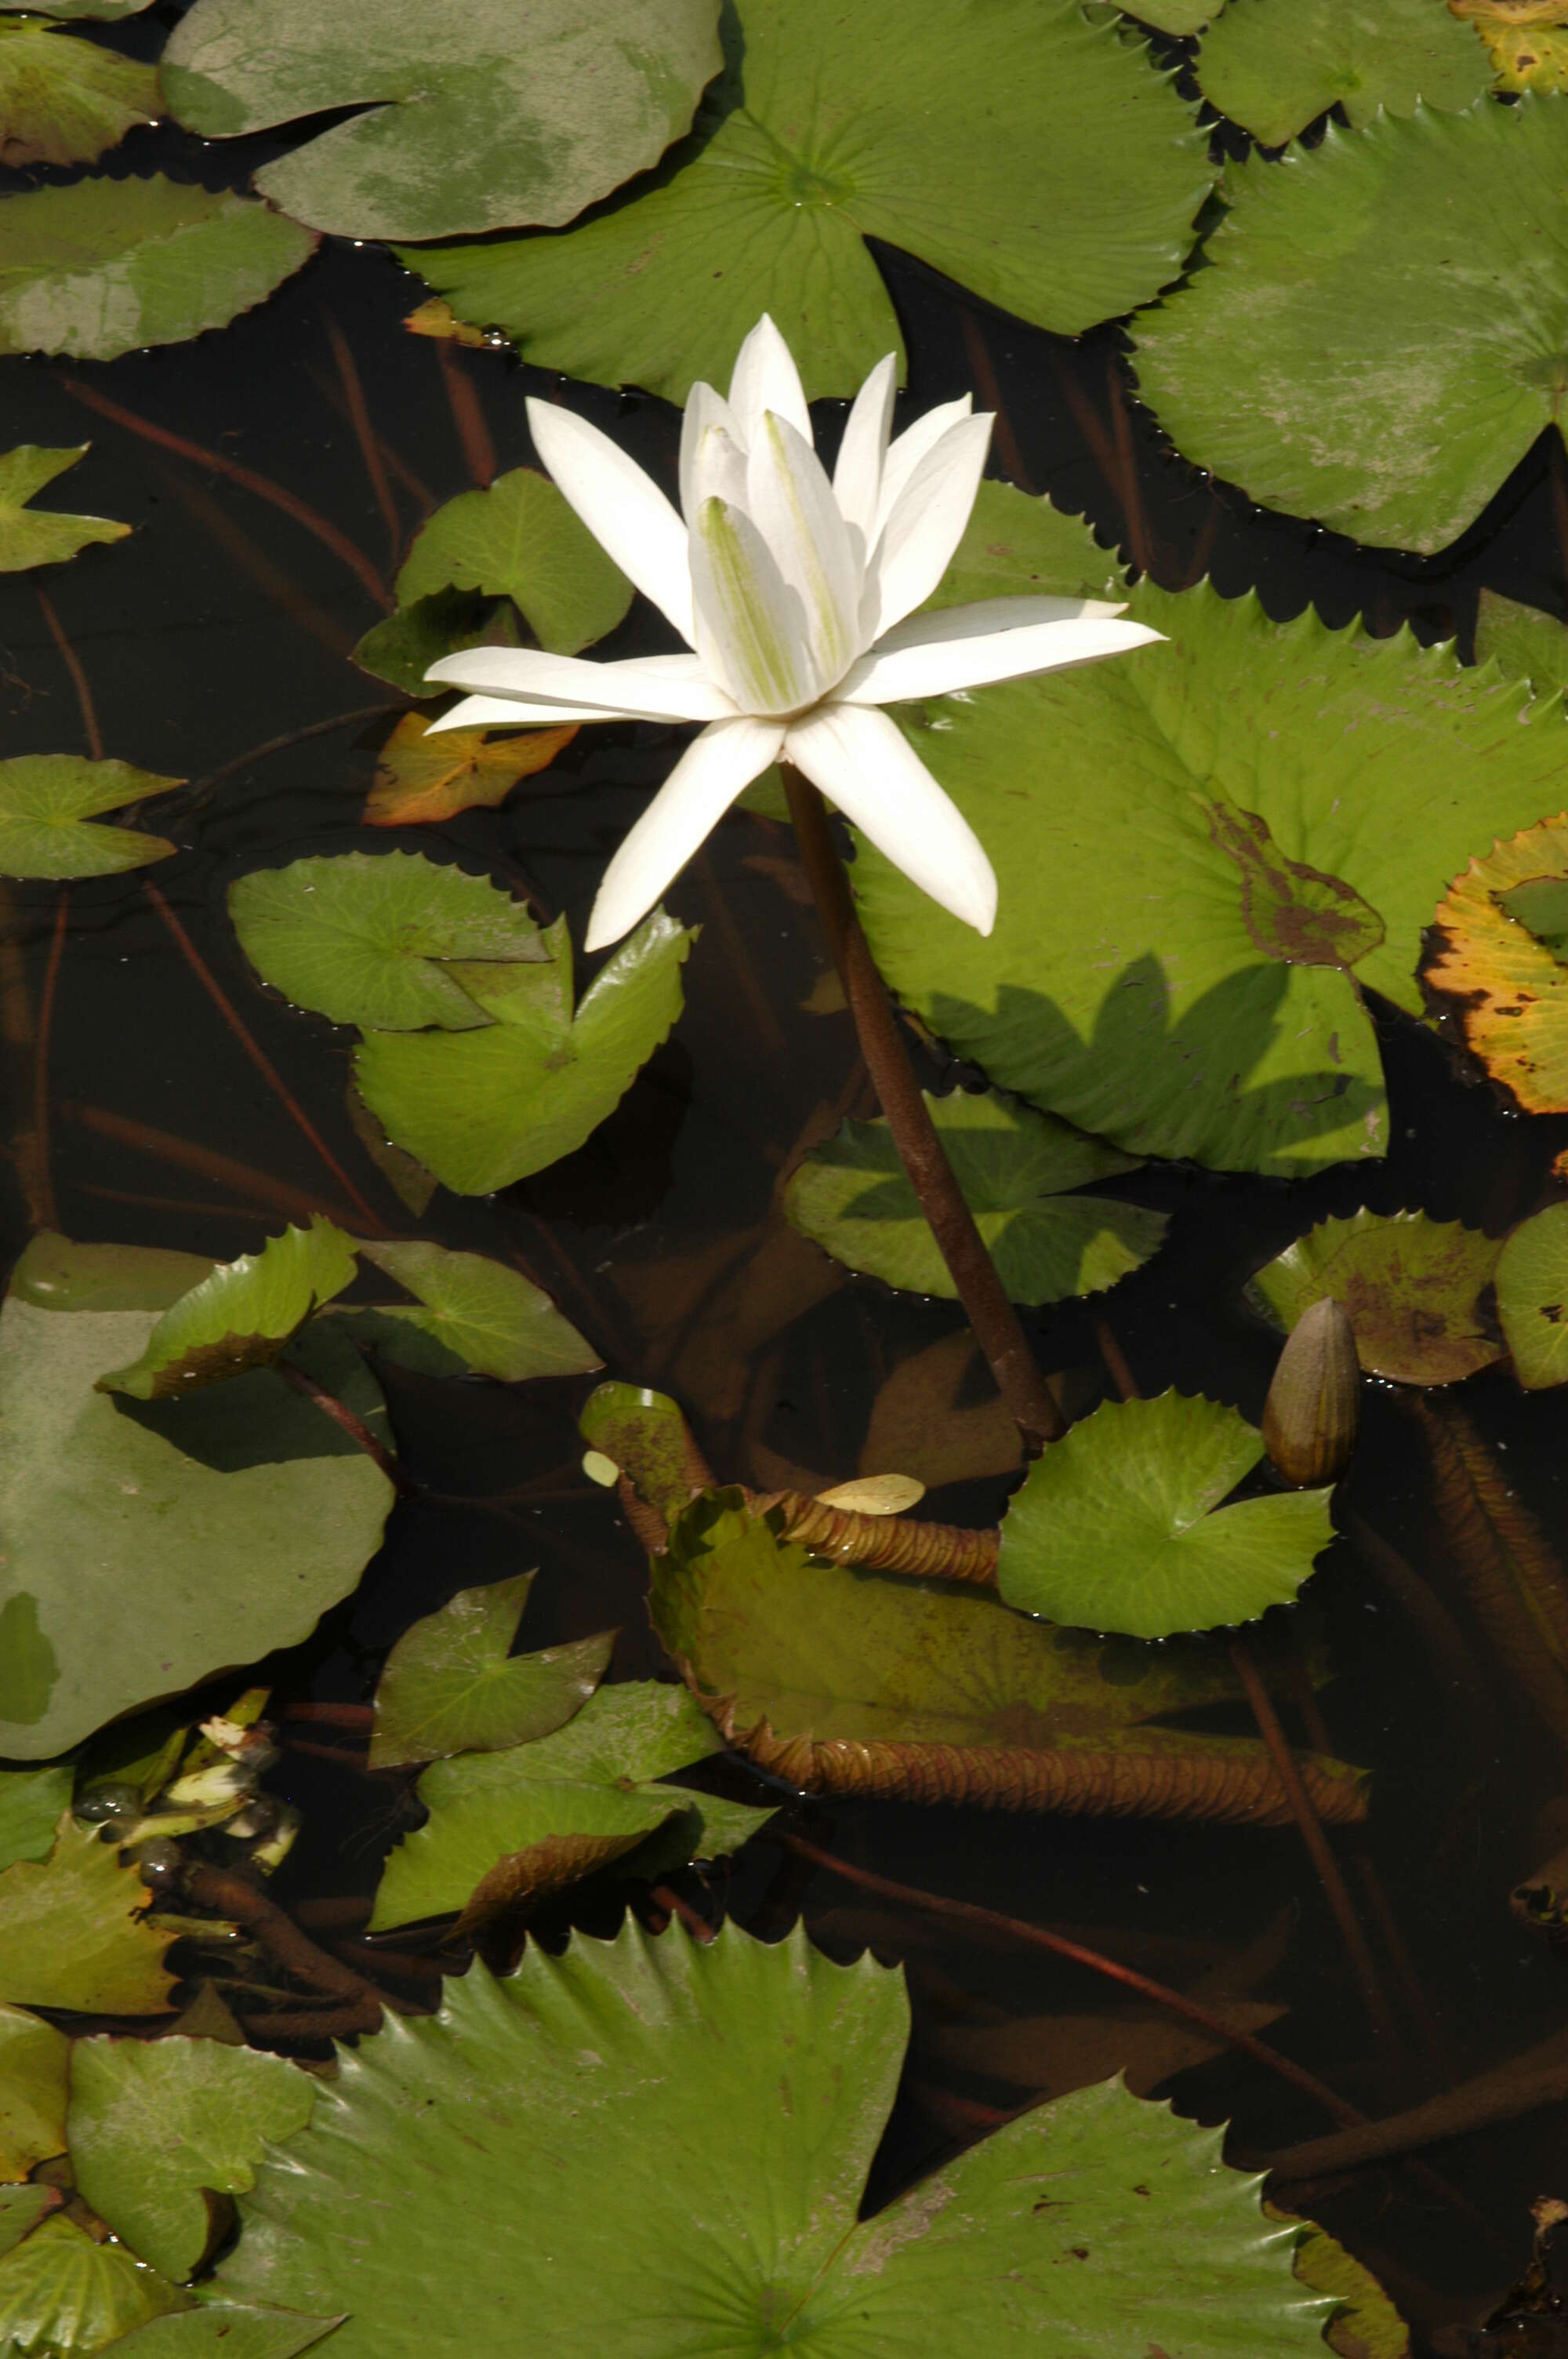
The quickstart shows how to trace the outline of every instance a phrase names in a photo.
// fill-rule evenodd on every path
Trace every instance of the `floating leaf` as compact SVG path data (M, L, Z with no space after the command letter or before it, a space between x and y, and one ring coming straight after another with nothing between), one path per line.
M1247 1291L1278 1326L1290 1330L1311 1304L1327 1296L1341 1302L1354 1329L1357 1358L1366 1374L1429 1386L1458 1381L1502 1357L1505 1349L1482 1299L1495 1277L1499 1243L1458 1223L1436 1222L1419 1211L1381 1215L1364 1208L1349 1217L1325 1219L1255 1273Z
M159 114L157 70L33 16L14 20L0 16L0 164L13 168L42 163L60 165L93 160L137 124L156 122Z
M416 1790L431 1817L393 1851L377 1890L373 1931L458 1909L463 1927L476 1925L503 1909L530 1902L633 1851L674 1817L683 1820L683 1859L709 1856L737 1841L736 1805L713 1805L726 1822L722 1840L708 1826L709 1799L692 1789L658 1781L722 1748L714 1730L684 1690L647 1681L600 1689L565 1725L532 1743L434 1763L420 1777ZM773 1813L741 1808L741 1841Z
M671 1397L650 1389L611 1380L596 1386L584 1405L579 1419L581 1436L628 1476L637 1492L667 1522L673 1522L689 1503L696 1486L689 1474L690 1440L681 1410Z
M18 1263L0 1319L0 1423L8 1437L0 1476L0 1752L14 1758L49 1758L115 1716L308 1636L319 1614L350 1592L377 1545L393 1491L384 1474L326 1415L265 1368L169 1402L139 1403L93 1389L104 1368L134 1359L180 1284L165 1254L146 1254L152 1308L103 1310L43 1307L27 1298L34 1247ZM297 1363L373 1427L384 1421L379 1393L351 1346L318 1321L293 1347ZM69 1245L49 1240L42 1259L52 1302L69 1305ZM128 1288L139 1249L119 1247L120 1286ZM86 1255L89 1291L106 1283L102 1258Z
M70 560L87 545L116 542L130 534L130 525L99 517L32 508L27 505L43 487L81 460L91 444L64 448L21 445L0 456L0 573Z
M147 179L93 178L0 200L0 240L7 260L0 293L0 353L38 352L105 361L135 349L185 341L260 303L308 259L319 241L311 232L244 197L155 176Z
M1487 50L1499 90L1513 92L1533 89L1557 92L1568 88L1568 14L1557 0L1538 0L1521 6L1519 0L1498 0L1498 5L1487 5L1487 0L1449 0L1454 16L1468 20Z
M496 1984L479 1965L449 1985L441 2015L384 2030L345 2057L308 2129L264 2168L219 2287L286 2305L353 2310L336 2338L341 2359L404 2359L436 2349L495 2349L496 2320L521 2316L541 2351L614 2352L638 2359L687 2347L750 2354L795 2346L828 2359L933 2359L951 2352L957 2316L967 2348L1008 2359L1040 2347L1140 2351L1155 2336L1184 2359L1320 2353L1326 2303L1303 2296L1290 2270L1295 2234L1261 2219L1254 2181L1220 2162L1221 2132L1200 2130L1108 2083L1031 2113L947 2163L883 2212L858 2219L866 2177L896 2091L909 2022L901 1977L871 1962L833 1966L795 1932L770 1946L728 1926L707 1949L673 1931L654 1940L630 1920L612 1944L576 1938L563 1959L530 1947L515 1977Z
M1167 1225L1164 1215L1103 1197L1068 1197L1065 1190L1138 1168L1139 1161L1048 1116L994 1094L953 1093L925 1099L957 1178L1004 1286L1014 1301L1033 1306L1101 1290L1138 1266L1158 1248ZM914 1192L886 1121L850 1122L805 1158L788 1180L784 1200L790 1222L848 1266L920 1293L955 1299L957 1289Z
M424 677L435 661L447 655L479 646L517 647L521 642L516 613L510 602L489 599L475 592L444 590L400 607L367 631L351 650L351 661L376 677L389 681L412 697L429 698L438 693Z
M189 2308L192 2298L116 2243L98 2243L75 2223L59 2215L46 2218L19 2246L0 2261L0 2346L16 2349L23 2359L85 2359L162 2314Z
M146 772L117 760L95 760L71 755L35 755L0 761L0 875L40 880L64 880L115 874L169 856L178 848L167 839L122 828L93 823L100 815L180 785L181 780Z
M214 1265L205 1257L176 1250L113 1243L79 1244L47 1229L36 1234L11 1273L10 1288L18 1299L43 1309L69 1311L162 1310L210 1274Z
M1326 2344L1341 2359L1410 2359L1410 2333L1375 2277L1321 2227L1266 2201L1267 2216L1304 2231L1294 2256L1293 2273L1300 2284L1333 2299L1341 2306L1324 2332Z
M153 4L151 0L49 0L47 7L40 8L38 0L0 0L0 12L42 13L51 17L65 20L84 19L118 20L137 13Z
M383 1340L395 1357L408 1355L403 1338L425 1337L430 1348L418 1356L420 1364L446 1373L465 1369L508 1382L586 1373L603 1364L544 1292L516 1271L492 1258L453 1251L424 1241L384 1243L362 1241L358 1248L362 1256L416 1296L420 1308L392 1306L375 1313Z
M402 717L379 755L376 777L364 810L365 822L379 826L437 824L472 807L497 808L521 779L544 770L577 734L576 724L492 736L486 731L455 730L430 736L427 715L413 712Z
M1478 593L1475 639L1475 661L1479 665L1494 659L1509 677L1530 680L1539 692L1568 689L1568 625L1553 615L1482 586Z
M1130 657L899 711L907 735L978 831L1003 883L996 930L987 939L948 917L862 842L854 880L874 953L889 982L922 1020L1003 1086L1129 1149L1287 1176L1384 1150L1387 1115L1376 1041L1360 994L1370 988L1416 1016L1424 1009L1414 973L1422 932L1445 884L1476 845L1561 802L1561 710L1412 640L1329 630L1311 613L1278 626L1252 597L1228 602L1206 587L1173 595L1141 585L1133 603L1138 617L1169 637ZM1347 790L1349 746L1360 786Z
M592 1695L608 1665L616 1636L612 1631L520 1657L509 1654L535 1575L531 1571L497 1583L459 1592L436 1614L416 1622L393 1647L377 1686L370 1767L424 1762L470 1750L492 1750L527 1744L564 1725Z
M65 2152L70 2041L59 2030L21 2008L0 2005L0 2180L24 2180L37 2165Z
M1496 1272L1498 1312L1518 1378L1526 1388L1538 1388L1568 1382L1568 1204L1555 1204L1522 1223L1503 1244Z
M255 187L286 212L322 230L357 238L427 238L535 223L560 225L647 167L690 127L698 93L721 65L714 0L533 0L524 30L510 0L472 0L432 38L429 21L395 0L350 0L326 13L308 0L267 0L265 38L258 42L251 0L198 0L170 35L161 66L166 102L180 123L207 137L234 137L348 106L366 108L255 173Z
M319 2343L342 2322L341 2318L308 2318L297 2312L204 2300L200 2308L159 2317L133 2332L114 2346L120 2359L292 2359Z
M1029 495L1008 484L982 480L959 546L925 612L1002 595L1044 594L1121 602L1126 596L1126 571L1113 551L1102 547L1087 519L1065 514L1045 498Z
M892 1473L855 1478L816 1494L817 1503L843 1513L877 1517L905 1515L925 1495L926 1484L908 1475Z
M623 619L631 604L633 586L579 518L553 483L534 469L519 468L500 475L488 488L462 493L440 507L421 528L395 581L396 596L405 606L449 588L512 599L540 647L568 656L606 635Z
M70 1807L75 1772L67 1763L29 1771L0 1770L0 1871L19 1860L46 1859L53 1844L55 1830L61 1814Z
M1437 908L1433 949L1425 966L1426 979L1435 992L1453 998L1465 1043L1490 1073L1530 1112L1559 1112L1568 1108L1568 813L1496 842L1488 854L1472 859Z
M100 1841L100 1830L78 1828L67 1816L60 1823L54 1850L46 1863L19 1862L0 1875L0 2002L86 2012L139 2016L165 2012L173 1983L162 1964L170 1936L140 1920L149 1897L135 1869L121 1866L114 1844Z
M1333 1539L1326 1488L1256 1498L1225 1507L1219 1505L1263 1456L1262 1436L1232 1408L1169 1391L1154 1399L1105 1402L1034 1462L1002 1519L999 1571L1000 1593L1009 1603L1065 1624L1151 1638L1252 1621L1273 1604L1292 1602L1314 1559Z
M722 386L760 310L772 314L799 362L807 395L850 395L881 354L903 347L893 307L862 239L869 236L903 249L1007 311L1067 335L1147 299L1179 270L1214 171L1189 107L1111 23L1090 24L1075 0L958 0L913 37L902 0L739 0L729 71L705 99L696 128L650 181L559 234L400 253L468 321L503 328L530 362L608 383L633 382L679 401L697 377Z
M1383 117L1358 133L1329 127L1320 147L1272 163L1255 158L1228 168L1223 191L1231 209L1205 247L1206 268L1134 327L1139 386L1185 457L1243 486L1253 499L1326 524L1364 542L1432 554L1464 532L1559 411L1552 325L1568 311L1568 250L1558 238L1567 102L1528 96L1514 106L1484 100L1459 115L1421 111L1410 121ZM1454 235L1454 190L1485 189L1495 236Z
M654 1559L651 1614L656 1632L723 1734L769 1771L802 1788L994 1806L1282 1824L1289 1814L1266 1751L1255 1742L1146 1726L1152 1718L1237 1693L1228 1657L1210 1648L1158 1651L1032 1622L982 1591L820 1563L739 1507L737 1495L720 1493L695 1502L675 1524L668 1553ZM1337 1820L1361 1815L1358 1774L1336 1762L1313 1761L1307 1771L1320 1814Z
M355 1059L356 1085L393 1137L459 1194L486 1194L541 1169L579 1147L617 1103L682 1010L680 970L696 934L656 910L601 969L573 1016L571 1008L571 947L564 919L538 938L554 966L536 970L544 988L501 998L485 990L484 1005L499 1020L482 1032L369 1033ZM517 966L507 977L530 982L528 971ZM481 988L470 969L463 979L471 992Z
M488 879L415 854L393 852L308 858L241 876L229 888L229 910L243 949L264 979L297 1005L315 1009L336 1022L385 1030L436 1026L452 1029L486 1026L492 1018L470 992L493 968L501 979L520 961L539 968L553 956L531 915Z
M1227 0L1120 0L1122 14L1153 28L1176 37L1189 37L1202 32L1206 25L1221 14Z
M1337 103L1355 129L1373 120L1380 111L1409 117L1420 103L1449 110L1464 108L1487 91L1491 78L1486 55L1470 30L1433 0L1247 0L1247 5L1229 7L1205 38L1198 56L1198 83L1212 105L1267 146L1281 146Z
M357 1273L354 1247L346 1236L323 1216L315 1215L308 1229L292 1226L267 1241L261 1251L217 1267L163 1313L135 1362L99 1377L96 1388L148 1401L177 1397L272 1364L311 1314L351 1283Z
M16 2248L49 2212L59 2208L63 2199L59 2190L46 2184L0 2187L0 2259Z
M248 2191L266 2145L287 2138L308 2123L315 2086L310 2075L283 2058L209 2039L170 2036L154 2041L98 2038L77 2040L70 2055L70 2145L79 2191L122 2241L172 2279L193 2276L226 2220L213 2211L208 2197Z

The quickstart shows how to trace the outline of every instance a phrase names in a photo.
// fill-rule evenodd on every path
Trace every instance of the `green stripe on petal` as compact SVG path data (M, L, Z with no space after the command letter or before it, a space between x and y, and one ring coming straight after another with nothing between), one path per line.
M722 682L742 711L759 714L789 713L812 701L811 667L801 598L785 582L762 536L743 512L716 496L704 502L690 532L690 552L697 647L709 671Z

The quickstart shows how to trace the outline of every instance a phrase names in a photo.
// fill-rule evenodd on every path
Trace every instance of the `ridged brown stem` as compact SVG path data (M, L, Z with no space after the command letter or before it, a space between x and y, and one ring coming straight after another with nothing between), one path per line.
M860 924L822 796L791 764L781 766L799 850L855 1025L862 1054L903 1165L1000 1392L1030 1451L1035 1453L1066 1430L938 1138L903 1041L893 1008Z
M273 1364L276 1372L288 1385L334 1422L359 1449L377 1465L400 1496L409 1495L415 1488L393 1455L353 1411L292 1362L280 1358Z
M299 1980L326 1995L353 2003L367 2013L389 2003L372 1980L314 1943L272 1899L242 1876L210 1863L196 1862L185 1869L185 1890L198 1907L239 1923L251 1932L275 1962Z

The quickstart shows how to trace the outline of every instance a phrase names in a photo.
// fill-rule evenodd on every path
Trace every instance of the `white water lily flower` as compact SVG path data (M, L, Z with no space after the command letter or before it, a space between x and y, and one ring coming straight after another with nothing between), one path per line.
M679 461L681 516L654 482L603 433L571 411L532 399L526 407L536 449L569 505L636 587L667 616L691 653L614 661L580 660L534 650L475 647L438 660L425 677L471 690L434 729L638 719L706 723L611 860L592 910L585 945L590 951L617 940L644 915L746 786L780 757L795 765L890 860L940 905L985 934L994 923L998 886L989 858L968 823L881 706L1098 659L1159 638L1110 603L1039 596L1005 597L919 615L956 553L978 493L993 421L964 398L932 409L890 442L897 363L891 353L874 367L851 407L831 482L816 454L800 377L782 335L765 314L741 348L727 401L704 383L694 385L686 410Z

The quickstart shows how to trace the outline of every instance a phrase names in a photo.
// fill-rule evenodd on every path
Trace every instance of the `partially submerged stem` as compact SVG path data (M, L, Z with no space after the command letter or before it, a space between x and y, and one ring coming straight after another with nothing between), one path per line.
M400 1496L408 1496L415 1488L395 1457L353 1411L297 1365L281 1357L273 1363L277 1373L304 1397L339 1426L348 1438L377 1465Z
M791 765L781 766L802 859L851 1013L865 1062L904 1169L1000 1394L1032 1454L1065 1432L1065 1421L1048 1388L939 1140L905 1048L892 1005L860 925L822 797Z

